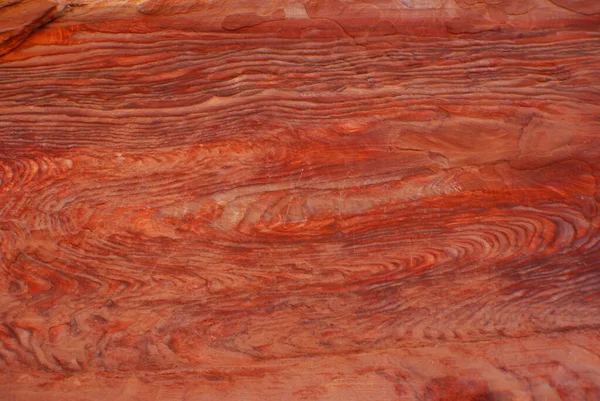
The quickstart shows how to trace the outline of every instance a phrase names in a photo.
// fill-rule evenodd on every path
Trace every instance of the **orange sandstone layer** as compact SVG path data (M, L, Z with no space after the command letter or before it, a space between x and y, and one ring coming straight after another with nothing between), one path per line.
M600 231L600 3L590 0L412 0L124 1L0 0L0 395L8 400L255 400L600 401Z

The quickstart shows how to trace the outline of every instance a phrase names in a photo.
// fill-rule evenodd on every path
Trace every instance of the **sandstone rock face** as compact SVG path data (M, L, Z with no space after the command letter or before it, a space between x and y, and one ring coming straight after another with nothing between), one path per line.
M0 0L0 399L11 401L113 400L550 401L600 401L600 10L595 0L142 0Z

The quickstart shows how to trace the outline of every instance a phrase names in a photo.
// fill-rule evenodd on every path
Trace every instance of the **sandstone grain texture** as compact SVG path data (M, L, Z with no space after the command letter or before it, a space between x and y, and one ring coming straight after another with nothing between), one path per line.
M0 0L0 399L10 401L182 400L479 401L599 401L600 394L600 7L595 0L143 0Z

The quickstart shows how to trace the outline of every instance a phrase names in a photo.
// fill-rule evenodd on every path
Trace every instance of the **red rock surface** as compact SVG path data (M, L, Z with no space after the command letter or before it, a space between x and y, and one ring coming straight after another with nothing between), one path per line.
M178 1L156 0L0 0L0 399L10 401L108 400L563 401L600 401L600 232L600 3L593 0L198 0Z

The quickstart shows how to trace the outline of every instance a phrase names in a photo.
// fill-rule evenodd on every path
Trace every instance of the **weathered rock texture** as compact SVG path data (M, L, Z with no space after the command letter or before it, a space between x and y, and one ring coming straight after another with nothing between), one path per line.
M513 401L600 401L600 135L600 2L593 0L244 0L130 1L0 0L0 399L10 401L158 400Z

